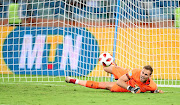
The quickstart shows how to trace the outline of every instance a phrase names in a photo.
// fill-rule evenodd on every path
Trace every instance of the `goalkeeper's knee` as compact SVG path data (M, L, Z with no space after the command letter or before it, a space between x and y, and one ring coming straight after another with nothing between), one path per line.
M99 86L99 82L91 81L87 81L86 86L87 87L91 88L98 89Z

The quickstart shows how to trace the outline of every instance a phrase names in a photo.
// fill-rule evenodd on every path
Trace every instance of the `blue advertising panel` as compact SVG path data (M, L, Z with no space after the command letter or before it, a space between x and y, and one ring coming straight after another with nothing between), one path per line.
M21 74L44 75L52 75L59 76L70 75L68 76L75 75L88 75L95 67L98 61L98 57L100 52L99 47L97 41L93 35L88 31L84 28L54 28L38 27L40 28L34 27L17 27L8 35L4 42L3 47L3 58L5 62L8 66L11 71L16 74Z

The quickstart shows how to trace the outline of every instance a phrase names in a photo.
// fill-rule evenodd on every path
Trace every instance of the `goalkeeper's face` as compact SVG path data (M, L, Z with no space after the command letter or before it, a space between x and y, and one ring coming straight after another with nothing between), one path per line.
M140 81L142 82L146 82L151 76L151 71L150 70L142 69L140 77Z

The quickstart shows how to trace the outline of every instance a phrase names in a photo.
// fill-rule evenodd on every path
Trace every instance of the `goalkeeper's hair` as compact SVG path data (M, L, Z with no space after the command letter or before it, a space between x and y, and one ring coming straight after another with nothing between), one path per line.
M153 72L153 67L152 69L151 65L147 65L142 68L148 70L151 72L150 76Z

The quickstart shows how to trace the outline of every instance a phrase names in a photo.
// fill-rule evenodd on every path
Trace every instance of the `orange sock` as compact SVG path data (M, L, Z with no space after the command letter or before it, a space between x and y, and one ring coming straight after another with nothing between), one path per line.
M86 87L97 89L99 88L98 85L99 87L99 82L91 81L87 81L86 83Z

